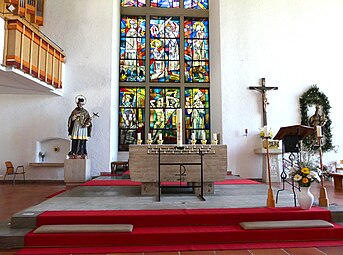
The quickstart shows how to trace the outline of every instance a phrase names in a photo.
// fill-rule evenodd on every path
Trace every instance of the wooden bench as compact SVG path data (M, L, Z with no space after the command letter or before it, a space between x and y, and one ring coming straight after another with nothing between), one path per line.
M128 161L114 161L112 162L111 163L111 174L116 174L118 170L119 171L126 172L128 169Z
M342 191L342 183L343 173L332 173L331 175L334 179L334 187L336 191Z

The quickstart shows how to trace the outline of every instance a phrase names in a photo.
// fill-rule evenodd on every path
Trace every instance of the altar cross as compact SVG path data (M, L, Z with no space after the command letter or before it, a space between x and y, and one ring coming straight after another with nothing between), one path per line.
M249 89L252 90L256 90L260 92L261 92L262 96L262 101L263 119L263 126L267 126L267 106L269 103L267 99L267 94L265 93L269 90L278 90L278 87L266 87L265 84L265 78L261 78L261 80L262 86L250 86Z

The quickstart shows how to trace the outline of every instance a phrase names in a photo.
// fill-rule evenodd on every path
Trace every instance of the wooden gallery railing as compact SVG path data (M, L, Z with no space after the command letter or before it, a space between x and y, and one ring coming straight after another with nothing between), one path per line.
M5 21L5 36L4 59L4 64L7 66L13 66L37 78L58 89L62 88L62 66L64 62L65 55L61 49L36 29L23 19L17 18L7 18Z

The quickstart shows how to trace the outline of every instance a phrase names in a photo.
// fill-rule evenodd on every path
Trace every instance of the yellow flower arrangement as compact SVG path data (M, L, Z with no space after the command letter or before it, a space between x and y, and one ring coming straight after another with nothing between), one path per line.
M320 179L318 173L310 166L305 166L303 165L298 168L294 168L290 173L290 174L295 182L296 182L302 187L308 187L310 186L312 182L316 181L320 182Z

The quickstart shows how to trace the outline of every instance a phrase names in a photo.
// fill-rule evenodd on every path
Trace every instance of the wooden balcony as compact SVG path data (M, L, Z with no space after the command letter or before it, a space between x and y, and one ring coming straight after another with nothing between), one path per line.
M44 91L49 90L53 92L62 91L62 73L65 57L62 49L60 48L27 21L19 17L12 16L8 17L0 18L1 22L4 26L4 31L0 33L0 61L2 60L2 66L0 69L3 73L1 76L7 72L12 72L7 74L13 77L14 73L22 76L22 78L28 79L27 84L31 85L29 89L30 90ZM0 87L4 82L0 80ZM25 80L23 80L23 86L25 86ZM0 25L0 29L2 29L1 24Z

